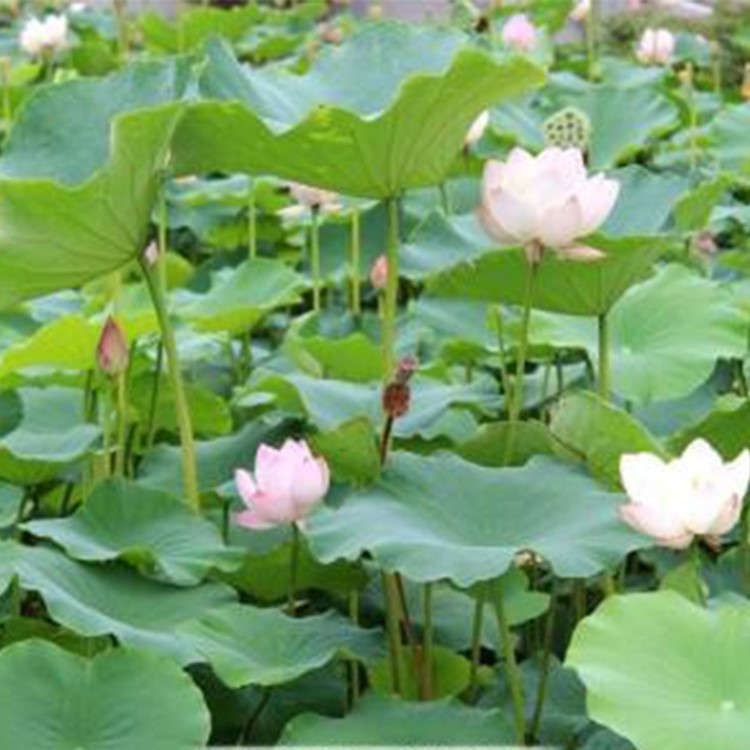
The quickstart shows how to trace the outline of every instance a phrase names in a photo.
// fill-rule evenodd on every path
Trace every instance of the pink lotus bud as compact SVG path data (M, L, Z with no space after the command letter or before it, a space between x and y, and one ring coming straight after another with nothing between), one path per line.
M490 118L489 111L485 110L475 119L465 137L464 142L465 147L469 148L480 140L489 124Z
M674 52L675 46L675 37L671 32L665 29L656 29L647 28L643 33L638 45L636 52L637 59L645 64L651 64L664 65L668 64Z
M490 237L502 245L519 245L532 250L535 258L540 261L543 248L550 247L575 260L596 260L589 247L584 253L578 240L594 232L606 219L614 207L619 191L619 184L599 174L589 178L580 151L574 148L562 149L551 146L535 157L520 148L514 148L505 162L490 160L485 165L481 189L481 202L478 212L479 221Z
M370 274L370 280L373 287L379 291L384 289L387 285L388 267L387 257L383 254L376 259L372 266Z
M315 506L321 502L328 490L330 479L328 466L324 458L315 458L304 440L297 441L288 439L279 450L262 443L256 454L254 477L243 468L235 471L236 487L247 508L233 518L238 525L257 530L268 529L282 524L295 523L307 516Z
M110 316L107 319L100 335L96 353L98 366L101 371L110 376L115 377L125 372L128 366L129 358L129 348L126 336L114 318Z
M159 247L157 241L153 241L144 249L144 256L149 266L154 266L158 262L159 256Z
M621 517L633 528L654 538L660 546L681 549L687 547L695 537L715 538L730 531L740 519L744 497L750 483L750 452L746 448L731 462L725 463L717 452L704 440L699 438L693 441L679 458L666 462L651 453L624 454L620 460L620 480L629 497L629 502L620 508Z
M536 27L531 22L525 14L515 14L504 25L502 31L502 40L505 45L516 52L526 53L531 51L534 47L536 43L537 33Z

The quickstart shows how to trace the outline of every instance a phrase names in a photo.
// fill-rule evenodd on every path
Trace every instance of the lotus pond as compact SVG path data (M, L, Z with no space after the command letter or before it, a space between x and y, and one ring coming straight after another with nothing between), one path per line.
M659 2L598 3L551 0L450 3L450 18L416 24L354 14L345 2L259 2L235 7L179 6L172 18L115 1L111 7L4 4L0 19L0 750L184 750L223 745L540 745L577 750L746 750L750 745L750 514L744 503L750 480L750 77L750 12L739 3Z

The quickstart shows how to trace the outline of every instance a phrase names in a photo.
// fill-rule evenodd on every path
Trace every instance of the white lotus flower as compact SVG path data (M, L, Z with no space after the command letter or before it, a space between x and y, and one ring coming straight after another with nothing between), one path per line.
M33 57L38 57L55 53L63 49L67 43L68 21L66 16L50 14L42 20L31 18L24 26L19 36L19 43L24 52Z
M639 61L645 64L667 65L673 55L676 43L674 35L669 31L665 29L654 29L648 28L643 32L636 51L636 55Z
M601 251L579 244L577 240L595 231L606 219L614 207L619 191L619 183L600 174L589 177L580 151L574 148L564 149L550 147L536 157L519 148L514 148L505 162L490 160L485 165L481 189L481 204L477 215L486 233L501 244L513 244L525 246L530 263L539 262L543 247L553 248L563 257L584 261L594 260L602 257Z
M633 528L654 538L659 545L676 549L688 547L696 536L718 537L732 529L740 518L744 496L750 483L750 452L746 448L732 461L725 464L717 452L704 439L695 439L680 457L667 462L652 453L623 454L620 460L620 479L631 501L620 508L621 517Z

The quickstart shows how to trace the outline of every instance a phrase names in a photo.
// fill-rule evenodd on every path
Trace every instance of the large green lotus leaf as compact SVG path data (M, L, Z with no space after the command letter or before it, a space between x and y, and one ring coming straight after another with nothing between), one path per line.
M147 653L122 649L110 650L88 659L70 653L45 641L33 639L9 647L0 653L0 719L3 729L0 739L0 750L13 750L24 747L46 750L77 748L89 750L131 750L137 746L151 750L182 750L204 746L210 733L210 716L199 689L181 669L168 659Z
M85 636L113 635L124 644L166 654L183 664L195 662L198 656L188 645L175 639L174 632L179 623L196 618L213 609L234 601L234 592L224 585L208 583L195 588L178 588L150 581L127 569L117 566L96 566L74 561L61 552L45 547L23 547L12 542L2 542L0 546L0 581L4 582L17 573L22 587L39 593L52 619L71 630Z
M737 173L747 173L750 169L750 157L746 145L747 132L750 127L750 112L745 105L741 104L724 108L716 117L710 125L709 131L713 145L712 149L722 169Z
M270 426L259 420L246 424L238 433L210 440L200 441L196 443L199 489L204 492L213 490L233 478L235 467L252 465L257 449L261 442L276 443L282 441L286 434L286 429ZM180 496L184 494L182 474L182 455L179 447L162 444L148 452L139 466L138 479L139 484Z
M374 425L382 421L381 388L379 384L352 383L339 380L320 379L300 374L291 374L284 376L272 376L259 381L256 391L274 394L284 407L295 413L308 416L315 425L324 430L330 430L351 419L361 416L369 417ZM398 437L408 437L416 434L427 435L452 406L461 406L486 411L498 407L501 401L495 382L485 378L478 378L470 384L449 384L430 378L416 376L411 382L411 405L407 414L395 422L392 433Z
M689 394L709 378L719 357L741 357L746 350L747 322L742 312L735 307L727 290L675 263L663 268L652 278L630 289L612 310L609 316L612 377L612 387L615 393L638 404L681 398ZM540 314L535 316L537 328L531 339L538 343L553 342L560 346L586 348L595 359L597 349L595 325L592 321L569 317Z
M138 63L109 78L98 80L77 80L41 89L24 107L14 127L0 164L0 306L8 306L19 300L77 285L124 265L143 249L160 178L168 157L170 141L184 106L179 102L185 82L186 67L170 62Z
M463 587L497 577L509 568L516 553L530 549L547 559L559 576L589 576L617 563L629 550L637 547L640 539L623 524L616 513L623 496L606 492L592 480L570 466L539 456L523 467L502 469L481 467L447 453L428 457L399 452L392 454L377 485L348 495L339 509L322 507L310 517L305 533L313 553L324 562L356 558L368 551L383 568L401 572L414 581L433 581L446 578Z
M6 350L0 360L0 379L28 368L48 368L58 370L89 370L94 368L96 350L101 328L91 323L78 313L72 313L61 317L41 327L31 336Z
M353 657L367 661L378 659L384 654L383 637L380 631L360 629L338 615L331 613L302 618L293 618L276 609L265 609L237 604L216 610L178 628L179 637L208 661L221 680L230 687L237 688L251 684L265 686L279 685L322 667L338 656Z
M15 391L5 391L0 394L0 406L6 419L12 414L16 414L18 419L0 436L0 477L10 482L18 484L33 484L48 480L56 476L60 470L85 454L100 436L100 428L83 420L83 392L76 389L54 386L46 388L21 388Z
M343 720L308 714L297 717L287 725L281 744L307 746L336 745L391 745L396 746L495 745L514 742L513 728L503 713L498 710L487 711L471 708L455 700L447 699L423 703L404 701L373 694L369 694L356 703L354 708Z
M750 668L750 608L746 603L709 610L698 607L673 591L612 597L595 613L581 622L576 630L566 661L576 669L587 688L587 710L592 719L611 728L631 741L641 750L746 750L750 723L750 683L746 677Z
M464 35L448 29L415 27L403 24L387 23L368 25L341 46L325 49L308 73L302 77L279 68L242 69L225 43L208 43L208 63L199 82L204 101L193 104L176 135L175 154L179 171L193 173L220 170L274 175L356 196L380 198L399 194L408 189L439 183L450 169L473 119L486 107L542 82L543 72L527 60L519 57L500 63L478 48L469 46Z
M244 556L242 552L225 546L215 526L194 513L182 502L170 494L146 488L125 480L112 479L99 484L87 500L74 515L66 518L30 521L23 527L35 536L49 538L64 549L73 558L85 561L106 561L120 558L161 579L180 585L188 586L197 584L213 569L232 571L239 567Z
M316 453L326 458L333 477L339 481L362 485L368 484L376 479L380 471L380 458L373 423L366 417L356 417L331 430L318 433L312 437L311 444Z
M639 165L636 164L608 172L608 177L617 181L621 187L614 209L600 230L602 234L613 237L652 236L665 231L672 213L679 209L680 202L690 185L689 181L682 175L667 172L661 173L653 172Z
M727 460L733 459L746 447L750 444L750 401L736 396L727 396L716 404L713 410L698 421L691 424L671 437L669 441L670 448L676 453L681 453L693 439L700 437L705 439Z
M190 8L178 14L176 21L170 21L158 12L149 11L139 16L138 23L146 47L165 53L175 53L194 49L213 36L220 36L231 41L239 41L252 25L262 20L264 14L256 5L252 4L244 7L223 8L219 7L198 7Z
M0 530L12 526L16 523L23 498L23 493L21 489L10 484L0 483ZM0 590L4 587L0 584Z
M299 301L299 294L305 285L303 279L283 262L273 259L259 258L247 261L236 268L223 271L218 275L209 291L201 295L184 293L180 298L176 311L178 315L199 330L208 331L228 331L235 334L248 330L257 324L263 317L276 308L291 305Z
M595 316L607 312L630 286L648 274L654 262L674 245L674 241L666 237L631 237L619 239L596 237L590 243L606 253L606 257L598 261L584 263L559 259L550 251L538 268L534 287L534 307L570 315ZM522 305L525 293L528 267L524 252L520 249L507 249L487 253L476 259L465 261L434 276L428 283L428 289L433 295Z
M578 392L564 396L554 408L549 428L552 436L569 450L584 459L590 473L609 486L619 489L619 460L622 453L649 452L659 455L664 453L663 447L635 418L626 412L604 401L598 395L588 392Z

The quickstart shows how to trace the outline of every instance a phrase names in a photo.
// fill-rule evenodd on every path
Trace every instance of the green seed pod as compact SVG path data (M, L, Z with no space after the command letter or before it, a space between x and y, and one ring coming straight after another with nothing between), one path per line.
M543 124L543 131L545 143L549 146L556 146L562 148L576 147L586 154L590 143L591 125L588 116L580 110L574 107L566 107L549 117Z

